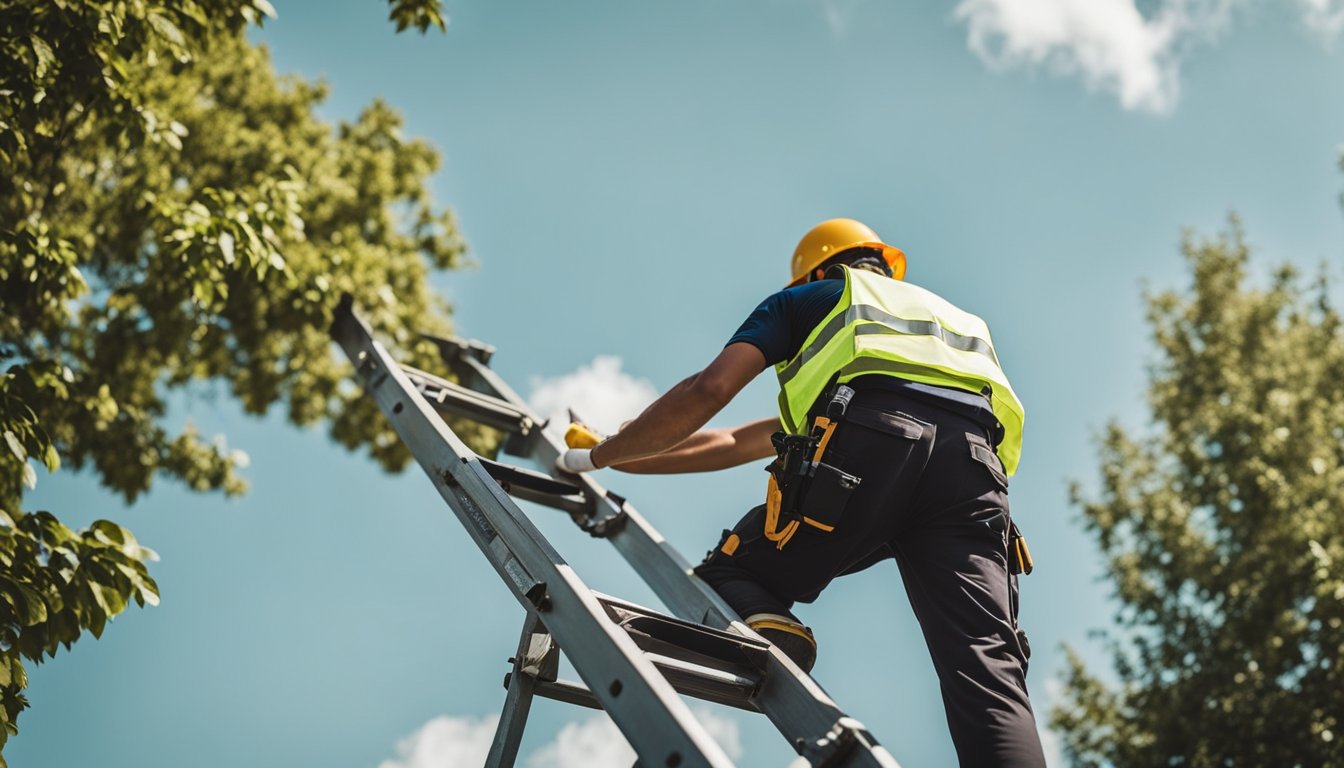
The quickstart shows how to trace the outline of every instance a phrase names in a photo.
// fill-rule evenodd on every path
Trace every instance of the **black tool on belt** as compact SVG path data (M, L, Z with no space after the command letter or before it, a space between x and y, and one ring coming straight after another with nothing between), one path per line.
M796 435L781 431L774 433L771 438L777 457L766 469L771 473L780 492L779 513L786 520L802 520L801 502L813 478L821 471L834 475L842 488L853 489L859 485L862 479L828 464L824 464L821 460L833 431L843 418L855 393L854 389L846 385L838 385L828 403L824 416L817 417L810 432L805 435Z

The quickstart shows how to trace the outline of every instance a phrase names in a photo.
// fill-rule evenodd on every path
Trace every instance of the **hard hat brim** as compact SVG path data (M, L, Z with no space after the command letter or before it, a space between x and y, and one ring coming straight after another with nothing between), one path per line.
M809 265L784 287L788 288L802 284L808 277L821 263L845 252L857 248L872 248L880 251L884 259L892 271L892 279L902 280L906 271L906 257L902 250L893 246L877 241L855 243L846 247L832 256L828 256Z

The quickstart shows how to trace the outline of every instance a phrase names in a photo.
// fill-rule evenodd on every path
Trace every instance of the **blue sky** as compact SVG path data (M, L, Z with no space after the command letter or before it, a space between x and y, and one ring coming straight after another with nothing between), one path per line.
M1344 176L1336 166L1344 133L1344 8L1335 0L970 0L948 4L683 0L677 3L450 2L447 35L394 35L379 1L277 3L280 16L254 37L271 47L278 69L330 82L329 119L349 118L375 97L405 113L407 134L428 138L445 156L433 188L458 214L479 266L433 279L454 304L459 331L497 346L495 365L520 391L550 402L601 392L614 417L707 363L753 305L786 281L790 251L807 227L832 215L859 217L909 254L908 278L985 317L1028 414L1023 465L1012 486L1013 512L1030 538L1039 570L1024 582L1023 620L1035 649L1029 680L1042 718L1068 642L1096 666L1106 662L1088 630L1108 625L1112 610L1092 546L1067 502L1068 483L1097 477L1092 438L1110 418L1142 430L1145 365L1152 359L1140 291L1187 284L1177 248L1184 228L1212 234L1234 209L1243 216L1260 275L1281 260L1340 272ZM173 415L250 453L252 493L233 502L164 485L129 509L82 474L42 475L29 506L55 510L73 525L111 516L163 555L152 571L164 590L161 608L133 611L32 674L30 709L6 754L16 768L275 765L405 768L465 764L498 708L522 614L418 470L393 477L329 444L323 432L245 416L230 402L200 394L179 399ZM892 564L834 584L820 602L800 610L822 642L816 678L908 767L953 763L933 673ZM765 475L751 467L707 476L644 478L603 471L601 481L626 496L692 560L761 495ZM539 702L523 749L533 766L620 764L618 741L587 712ZM536 520L591 586L638 601L654 600L611 551L542 509ZM765 720L715 708L708 716L749 766L782 764L793 754ZM771 414L774 390L763 376L720 416L725 424Z

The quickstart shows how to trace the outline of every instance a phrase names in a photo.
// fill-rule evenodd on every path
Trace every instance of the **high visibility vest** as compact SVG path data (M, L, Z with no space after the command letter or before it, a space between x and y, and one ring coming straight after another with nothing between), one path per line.
M862 270L843 268L846 286L839 302L819 325L812 330L795 357L775 366L781 388L779 399L781 419L786 430L799 435L807 429L806 414L832 381L843 384L857 377L874 374L894 376L906 380L982 393L989 387L992 410L1005 431L997 452L1009 476L1016 471L1021 451L1024 410L1000 366L985 322L975 315L962 310L933 293L918 286Z

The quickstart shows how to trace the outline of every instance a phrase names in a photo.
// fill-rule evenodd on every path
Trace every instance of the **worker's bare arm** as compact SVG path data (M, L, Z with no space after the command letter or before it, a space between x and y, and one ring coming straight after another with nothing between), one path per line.
M599 467L629 462L658 454L682 443L712 418L766 366L764 355L753 345L740 342L729 345L703 370L679 383L659 398L622 430L595 448L591 457L594 464Z
M619 471L643 474L667 474L712 471L732 467L773 456L774 451L770 436L781 428L779 417L773 417L750 422L736 427L704 430L695 433L674 447L657 455L613 465Z

